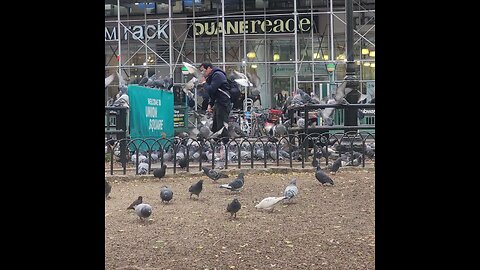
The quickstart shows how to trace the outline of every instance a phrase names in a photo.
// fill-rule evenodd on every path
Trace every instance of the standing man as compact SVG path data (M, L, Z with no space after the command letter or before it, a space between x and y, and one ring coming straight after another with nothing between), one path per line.
M231 102L230 95L224 90L227 83L226 73L222 70L208 62L205 62L200 65L200 69L204 76L204 80L200 81L210 98L209 103L207 108L207 112L213 112L213 125L211 131L216 132L222 128L229 120L229 116L231 109ZM227 144L229 140L227 128L224 129L221 135L223 143Z

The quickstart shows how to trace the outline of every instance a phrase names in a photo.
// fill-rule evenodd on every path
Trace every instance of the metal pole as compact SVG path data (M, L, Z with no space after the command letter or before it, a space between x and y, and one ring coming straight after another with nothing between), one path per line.
M330 8L329 12L330 24L330 33L329 37L330 41L330 53L329 57L330 61L334 61L334 41L333 37L334 35L333 18L333 0L330 0ZM332 93L332 82L336 81L335 80L334 73L332 75L331 73L329 78L330 80L327 91L328 91L327 96L331 97L330 96Z
M172 28L172 5L171 0L169 0L169 15L168 19L169 25L169 45L170 43L169 50L169 69L170 74L169 75L171 79L172 77L172 83L174 78L173 73L173 67L172 62L173 56L172 43L173 45ZM173 92L173 87L172 90Z
M360 94L358 90L359 83L358 79L355 75L355 64L354 60L353 39L353 0L346 0L346 53L347 55L346 72L345 80L347 81L346 87L353 90L344 97L350 104L357 104ZM345 108L344 125L347 126L357 126L357 118L358 108ZM357 131L355 130L349 130L352 131Z
M147 7L147 3L145 0L144 5L144 26L145 44L145 67L147 71L147 79L148 77L148 67L149 63L148 58L148 48L147 43L148 45L147 30L147 12L146 14Z
M225 0L222 0L222 60L222 66L224 71L226 72L225 67L225 56L226 58L225 51L225 25L225 9L224 11L225 5Z
M243 9L243 24L242 28L243 34L243 48L244 46L242 64L243 70L243 74L247 75L247 65L246 61L247 57L246 54L247 54L246 50L247 50L246 30L245 23L246 19L245 10L245 0L242 1ZM248 97L248 86L245 86L244 95L243 108L245 112L246 109L245 105Z
M315 60L316 60L314 56L314 43L313 39L314 39L313 29L310 30L311 34L310 39L311 37L311 43L312 71L312 91L315 95L316 93L316 83L314 82L315 80ZM310 7L311 11L310 15L310 19L312 23L314 22L313 11L313 1L310 1ZM320 42L318 52L322 52L321 47L322 44ZM321 95L320 92L318 96L321 98ZM318 26L319 25L315 25L316 29ZM321 87L319 91L321 92ZM323 56L324 55L320 56L323 57ZM321 58L320 58L321 60L323 59Z
M197 56L196 49L196 22L195 17L196 19L195 8L195 1L192 1L193 5L193 11L192 15L193 21L192 20L193 26L193 32L192 30L193 36L193 61L196 65L197 61L196 54Z
M121 76L121 41L120 18L120 0L117 0L117 19L118 37L118 72Z
M294 33L295 39L294 37L295 47L295 80L294 91L296 94L298 87L298 48L297 21L298 17L297 8L297 1L294 1L294 29L295 29ZM305 116L306 118L307 120L307 116Z

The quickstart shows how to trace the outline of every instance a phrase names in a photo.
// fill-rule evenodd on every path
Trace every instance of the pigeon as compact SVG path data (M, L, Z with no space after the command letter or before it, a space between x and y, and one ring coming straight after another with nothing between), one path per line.
M192 77L192 79L186 83L182 90L189 98L194 99L194 93L190 91L195 87L195 83L199 80L195 77Z
M327 184L334 185L334 183L332 179L324 172L321 170L320 166L317 166L317 169L315 175L316 178L322 185Z
M331 126L333 125L333 118L331 117L333 112L334 112L335 108L326 108L322 110L320 110L320 114L322 118L326 125ZM326 103L324 101L320 102L323 104L324 103L328 105L337 104L336 100L334 98L330 97L328 99Z
M234 79L238 84L246 87L250 87L254 85L251 83L246 75L235 70L233 70L232 77L234 77Z
M187 155L186 157L185 155L184 157L180 159L178 163L180 167L181 168L183 169L187 167L188 159Z
M330 173L335 174L336 174L336 173L342 165L342 160L339 158L335 160L335 161L329 169Z
M289 201L298 194L298 189L296 185L296 179L293 179L287 186L284 191L284 195L287 201Z
M198 182L190 186L189 190L187 190L191 193L190 196L191 199L192 194L198 195L197 196L198 199L200 193L201 193L203 186L203 180L199 180Z
M144 84L148 82L148 69L146 69L144 73L144 75L138 84L139 85L141 86L146 85Z
M138 168L138 174L141 175L147 174L149 166L148 163L144 162L146 160L143 160L143 161L139 163Z
M286 126L280 123L273 126L272 130L273 136L277 137L281 137L286 135L288 131L287 130Z
M135 212L140 218L142 220L149 217L152 213L152 207L148 204L142 203L137 205L136 205L134 209L135 209Z
M338 105L339 104L347 102L344 100L345 96L351 91L351 88L346 88L347 84L347 83L346 79L341 85L337 87L335 95L335 99Z
M187 69L189 73L194 75L197 79L201 80L201 79L203 76L202 72L199 70L194 66L186 62L182 62L183 64Z
M162 168L155 168L153 172L153 176L159 179L160 179L165 176L167 166L168 165L164 164L160 167Z
M111 191L111 186L107 181L105 178L105 199L106 197L108 200L109 196L109 195Z
M312 166L316 168L319 164L319 162L317 158L314 158L312 161Z
M105 88L113 81L115 74L111 74L111 75L105 78Z
M205 174L206 175L211 179L215 181L216 181L220 178L228 178L228 175L225 174L214 170L213 169L209 169L207 168L202 166L202 168Z
M169 188L167 186L163 186L160 190L160 197L163 203L164 201L169 202L173 197L173 191Z
M247 72L247 75L246 73L249 82L252 84L251 89L252 87L251 92L253 96L256 96L260 94L261 85L261 81L259 77L256 73L253 73Z
M234 198L231 203L230 202L227 206L227 212L230 212L231 214L230 218L232 218L234 216L236 219L236 213L241 209L241 205L237 198Z
M260 209L271 210L271 212L273 212L275 205L279 202L287 198L288 197L282 196L278 197L270 197L264 198L261 202L256 205L255 204L255 208Z
M220 188L224 188L228 189L232 191L237 191L244 186L244 173L242 172L240 172L237 178L228 184L224 184L220 185Z
M143 197L141 196L139 196L138 199L137 198L134 202L133 201L127 209L134 209L134 207L142 203L143 201Z

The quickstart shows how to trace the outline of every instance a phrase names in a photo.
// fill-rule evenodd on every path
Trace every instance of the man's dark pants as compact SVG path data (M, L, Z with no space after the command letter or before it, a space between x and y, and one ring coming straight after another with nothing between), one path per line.
M216 102L214 106L213 119L212 132L215 132L214 133L219 130L224 126L224 122L228 123L229 121L229 115L231 110L231 106L230 105L226 106L217 102ZM229 140L229 134L227 129L225 128L222 133L220 137L224 137L222 140L224 144L227 144Z

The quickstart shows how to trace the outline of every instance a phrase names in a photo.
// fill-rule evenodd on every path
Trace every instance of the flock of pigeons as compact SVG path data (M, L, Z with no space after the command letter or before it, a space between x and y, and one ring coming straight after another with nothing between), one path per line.
M152 173L156 177L163 177L167 165L172 166L174 160L177 167L184 169L191 163L205 162L212 164L212 158L216 168L221 168L227 159L227 163L238 163L239 159L243 163L249 163L252 159L257 161L266 160L288 160L301 161L303 158L302 147L283 141L278 144L274 143L270 143L263 144L259 142L255 143L244 142L238 144L232 143L226 147L222 145L215 145L209 141L202 142L202 144L188 137L179 138L175 141L175 145L171 145L165 148L163 154L163 164L161 168L152 169L152 165L160 162L162 153L158 150L133 152L129 153L129 161L137 167L137 174L145 175ZM315 169L322 158L330 160L327 169L334 173L341 167L350 166L360 166L368 157L371 161L375 159L375 142L367 142L364 146L361 144L351 149L349 145L339 142L332 141L327 145L318 144L316 148L306 153L306 158L312 160L311 164ZM120 152L118 145L114 148L114 154L119 158Z
M284 201L288 203L295 197L298 195L297 179L292 179L284 189L282 196L270 196L265 198L256 204L254 208L258 209L269 210L273 212L275 207L279 202ZM152 214L152 206L149 204L144 202L142 196L138 196L126 209L133 209L136 215L142 220L149 218ZM218 187L239 193L243 189L245 182L245 176L244 172L240 172L234 180L228 183L219 185ZM228 178L229 176L219 171L202 166L203 174L215 182L222 178ZM334 185L333 181L328 174L323 171L318 164L315 174L315 178L323 185ZM226 211L230 213L230 218L236 218L237 212L241 209L242 205L238 198L234 198L226 207ZM162 203L169 203L173 198L173 191L167 186L162 186L160 190L160 199ZM203 189L203 178L197 182L192 184L187 191L190 193L190 199L192 199L192 195L196 195L198 199ZM163 166L154 170L154 176L160 179L165 176L166 170L166 166ZM105 177L105 198L109 200L112 187Z
M316 96L313 97L306 93L301 89L297 90L294 96L288 97L284 103L283 109L286 113L290 108L304 105L315 104L333 105L336 104L349 104L349 102L345 99L346 95L353 91L352 97L353 96L358 98L355 103L365 102L367 95L361 93L357 90L353 90L351 87L347 87L349 81L345 81L337 87L334 93L321 99ZM324 125L333 126L333 113L336 108L326 108L324 109L319 109L309 114L306 125L311 126L316 124L316 121L310 121L321 116ZM296 115L294 120L291 126L297 126L303 128L305 124L305 116L301 117ZM359 109L358 118L363 119L364 115L361 109ZM374 99L369 102L374 104Z

